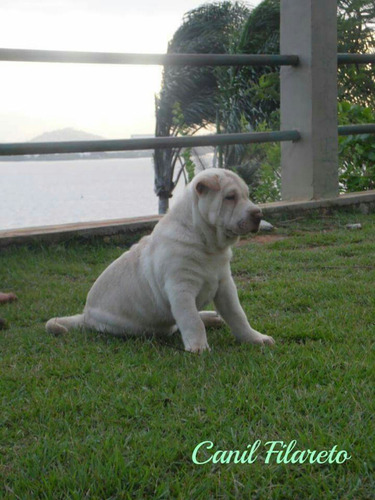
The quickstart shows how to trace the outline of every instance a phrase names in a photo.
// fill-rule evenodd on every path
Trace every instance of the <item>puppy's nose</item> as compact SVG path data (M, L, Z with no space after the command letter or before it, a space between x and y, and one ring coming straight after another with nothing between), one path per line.
M255 208L253 208L250 212L250 216L253 221L255 224L259 224L263 217L263 215L262 210L257 207Z

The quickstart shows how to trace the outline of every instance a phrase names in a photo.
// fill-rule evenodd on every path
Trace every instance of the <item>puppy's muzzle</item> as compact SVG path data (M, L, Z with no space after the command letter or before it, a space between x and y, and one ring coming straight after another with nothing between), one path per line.
M259 208L255 208L250 212L250 216L253 223L258 227L263 217L263 213L262 212Z
M246 212L245 216L238 222L236 234L241 235L246 234L250 232L255 233L258 231L260 223L262 219L263 215L261 210L257 207L250 207Z
M246 220L241 221L239 224L240 230L244 230L244 228L246 232L256 233L259 230L259 226L263 216L262 210L257 207L254 207L248 210Z

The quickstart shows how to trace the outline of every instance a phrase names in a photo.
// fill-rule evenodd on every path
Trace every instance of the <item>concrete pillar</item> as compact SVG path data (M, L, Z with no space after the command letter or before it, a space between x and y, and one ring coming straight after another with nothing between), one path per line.
M292 67L284 66L281 70L281 130L298 129L302 135L301 140L295 143L285 142L281 144L282 184L282 200L306 200L332 197L338 195L338 143L337 120L337 0L281 0L281 37L280 54L298 55L300 59L300 66Z

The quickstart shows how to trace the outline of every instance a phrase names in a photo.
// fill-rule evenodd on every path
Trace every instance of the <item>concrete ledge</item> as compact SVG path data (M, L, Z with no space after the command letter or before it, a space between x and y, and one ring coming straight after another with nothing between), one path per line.
M278 218L288 214L298 214L317 211L320 212L325 212L331 209L335 210L346 207L352 209L356 209L363 213L369 213L375 210L375 190L349 193L337 197L317 200L299 201L283 201L258 205L262 208L265 215Z
M93 236L109 236L136 232L143 230L151 230L162 216L154 216L120 219L101 221L75 223L53 226L48 226L6 230L0 231L0 248L12 244L20 244L34 242L55 242L78 237L89 238ZM276 219L291 215L298 215L312 213L325 213L330 210L345 209L357 210L363 213L369 213L375 211L375 190L347 194L334 198L318 200L289 202L291 201L269 203L260 205L267 219Z
M160 216L149 216L147 217L141 217L88 222L74 223L52 226L46 226L27 228L4 230L0 231L0 247L16 243L29 243L35 241L52 242L56 242L69 239L73 237L79 237L88 238L94 236L109 236L146 230L153 228L160 219Z

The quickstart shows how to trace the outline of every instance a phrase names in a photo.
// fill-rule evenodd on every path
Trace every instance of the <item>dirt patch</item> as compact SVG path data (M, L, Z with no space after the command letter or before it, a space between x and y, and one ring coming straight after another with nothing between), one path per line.
M253 283L263 283L267 281L269 277L265 276L253 275L253 276L249 274L245 275L240 275L234 274L235 282L239 285Z
M247 245L251 243L267 244L272 243L276 241L280 241L284 240L288 238L287 236L283 235L269 234L271 235L258 235L254 236L254 237L241 239L236 245L237 246L242 246Z
M304 251L315 252L323 251L333 245L310 245L308 246L303 248Z

